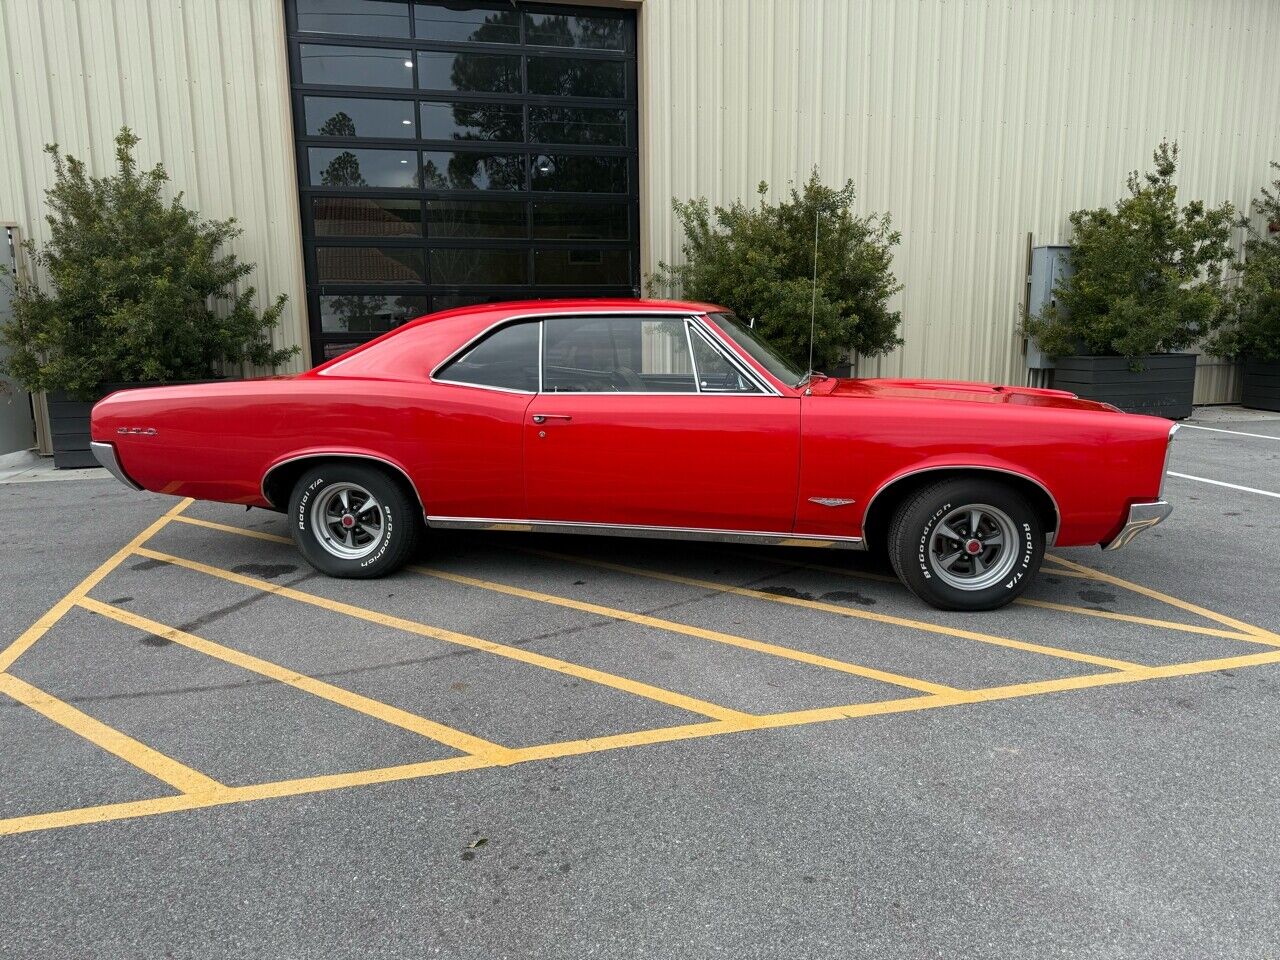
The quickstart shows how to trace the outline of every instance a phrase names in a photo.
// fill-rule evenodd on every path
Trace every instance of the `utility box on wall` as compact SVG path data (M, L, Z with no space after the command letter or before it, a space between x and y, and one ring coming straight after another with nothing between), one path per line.
M1038 318L1056 299L1055 290L1072 272L1069 245L1046 245L1032 247L1027 308L1028 315ZM1054 361L1043 353L1034 337L1027 340L1026 359L1028 367L1033 370L1054 368Z

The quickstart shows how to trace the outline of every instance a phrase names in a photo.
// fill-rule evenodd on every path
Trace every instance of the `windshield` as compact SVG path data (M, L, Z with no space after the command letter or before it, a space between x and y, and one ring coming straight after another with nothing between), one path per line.
M776 378L793 387L799 386L807 376L778 354L750 328L731 313L714 313L710 315L717 325L748 354L757 361Z

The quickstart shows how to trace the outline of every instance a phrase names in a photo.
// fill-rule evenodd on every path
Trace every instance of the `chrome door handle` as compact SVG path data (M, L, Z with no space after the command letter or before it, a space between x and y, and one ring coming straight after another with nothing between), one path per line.
M572 417L568 415L558 415L552 414L548 415L540 414L533 414L532 421L536 424L542 424L549 420L559 420L567 422L571 421Z

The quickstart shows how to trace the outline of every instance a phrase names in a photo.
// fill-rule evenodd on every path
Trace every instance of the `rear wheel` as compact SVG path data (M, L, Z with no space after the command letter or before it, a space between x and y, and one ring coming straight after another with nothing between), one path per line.
M896 511L888 533L890 558L898 576L917 597L940 609L978 611L996 609L1012 601L1025 590L1038 571L1044 554L1044 534L1039 516L1020 493L1003 483L970 479L954 479L932 484L904 502Z
M378 468L342 461L321 464L303 474L295 484L290 503L290 527L295 541L308 562L319 571L339 578L376 578L397 570L414 554L420 522L418 506L397 481Z

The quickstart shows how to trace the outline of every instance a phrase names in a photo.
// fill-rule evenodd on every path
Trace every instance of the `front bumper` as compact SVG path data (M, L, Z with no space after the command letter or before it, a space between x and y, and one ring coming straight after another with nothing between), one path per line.
M131 488L139 491L144 488L135 482L125 473L118 460L114 446L110 443L93 441L90 445L91 451L100 464L122 483Z
M1134 504L1130 507L1127 521L1115 538L1103 545L1103 550L1115 550L1124 547L1140 533L1159 524L1169 516L1172 511L1172 505L1166 501L1160 500L1155 502Z

